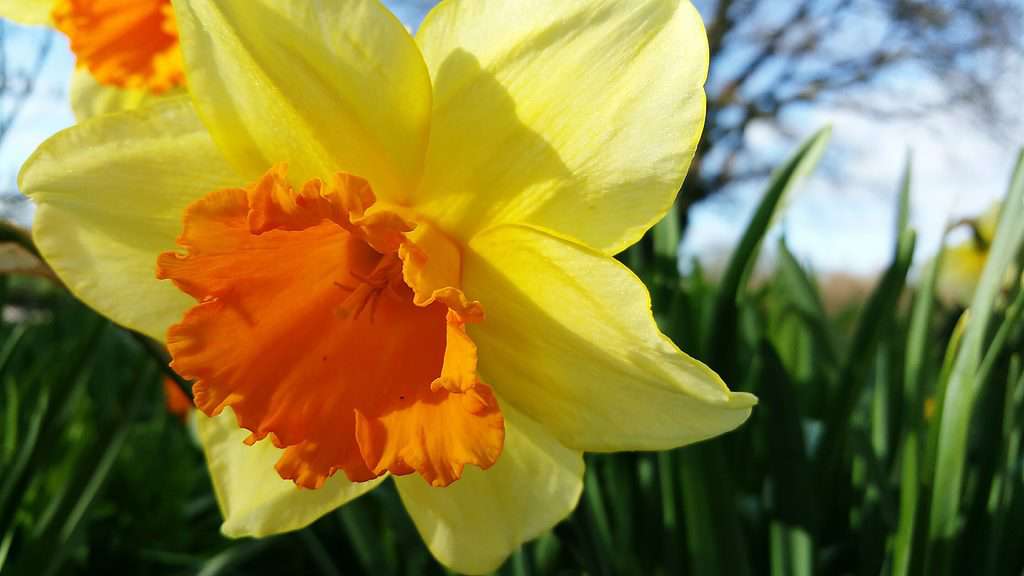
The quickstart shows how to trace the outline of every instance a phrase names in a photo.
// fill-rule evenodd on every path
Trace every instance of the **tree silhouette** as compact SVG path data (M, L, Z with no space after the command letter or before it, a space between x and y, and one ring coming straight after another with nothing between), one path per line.
M785 134L789 132L785 116L802 107L825 104L883 118L926 117L938 110L961 109L976 116L978 123L998 137L1008 118L1022 113L1018 102L1006 103L999 98L999 88L1024 79L1008 77L1019 73L1024 56L1024 4L1017 0L694 0L706 21L712 60L708 85L708 112L704 135L682 192L680 210L684 223L688 207L725 189L729 184L767 174L769 167L750 149L748 135L754 123L765 122ZM904 93L906 82L941 86L934 94ZM862 97L870 90L893 90L884 103Z

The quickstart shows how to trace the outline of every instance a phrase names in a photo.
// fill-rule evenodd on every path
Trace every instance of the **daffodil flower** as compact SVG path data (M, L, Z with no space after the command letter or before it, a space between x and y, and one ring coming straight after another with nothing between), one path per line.
M77 61L71 84L71 102L74 113L80 121L98 114L136 108L162 95L180 93L185 80L176 26L170 0L0 0L0 16L25 25L47 25L55 28L67 36Z
M937 286L940 297L947 302L965 307L969 306L987 261L989 247L994 238L1001 209L1001 202L996 202L977 218L963 221L970 230L971 234L966 240L944 249L941 255L942 261Z
M707 41L697 10L682 0L443 1L430 13L414 38L378 1L182 0L175 3L191 99L169 99L136 111L96 118L49 139L24 166L19 183L38 205L34 234L39 248L72 291L113 320L167 342L176 371L194 380L200 434L229 536L264 535L299 528L390 478L434 556L458 572L494 570L519 544L544 532L572 511L582 490L583 451L656 450L678 447L729 431L747 419L756 398L729 390L714 372L682 352L656 328L645 286L612 256L637 241L672 205L699 138L704 118Z

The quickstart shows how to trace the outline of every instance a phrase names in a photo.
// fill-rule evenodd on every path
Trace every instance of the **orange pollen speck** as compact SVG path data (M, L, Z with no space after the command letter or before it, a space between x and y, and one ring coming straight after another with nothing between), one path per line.
M58 0L52 14L55 26L69 38L71 49L76 56L78 66L86 67L99 83L129 89L145 90L152 93L160 93L184 84L184 74L177 30L170 0Z
M341 173L328 183L309 181L298 192L287 183L284 166L277 166L248 189L215 190L186 209L183 232L178 241L186 253L166 252L159 257L157 272L198 301L167 334L174 369L194 381L195 406L210 416L230 405L241 426L251 431L250 443L268 436L283 451L276 467L281 476L314 489L340 468L353 481L365 481L384 474L418 473L434 486L446 486L460 477L466 463L486 468L494 464L504 445L504 421L493 392L476 374L476 347L465 330L465 323L483 321L482 307L467 300L458 287L458 249L424 222L414 226L395 213L370 209L376 201L367 182Z

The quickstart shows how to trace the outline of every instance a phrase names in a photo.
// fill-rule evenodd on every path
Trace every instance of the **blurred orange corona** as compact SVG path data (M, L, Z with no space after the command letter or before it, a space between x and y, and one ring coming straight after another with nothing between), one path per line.
M71 49L77 57L77 66L87 68L99 84L160 94L185 83L178 36L170 0L58 0L54 6L52 16L53 24L69 38Z

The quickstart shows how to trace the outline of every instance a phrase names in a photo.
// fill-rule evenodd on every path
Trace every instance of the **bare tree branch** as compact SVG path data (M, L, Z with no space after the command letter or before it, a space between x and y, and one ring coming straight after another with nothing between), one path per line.
M712 49L712 78L707 87L709 102L704 134L682 192L682 209L757 172L758 160L750 153L748 133L753 124L764 123L785 135L785 118L791 110L822 103L877 118L926 118L937 111L959 110L972 115L996 138L1005 136L1005 131L1022 112L1018 100L999 97L1016 63L1024 62L1024 5L1012 0L705 0L696 2L709 21L709 43ZM938 95L921 91L907 98L906 78L921 78L942 89ZM891 90L893 98L863 98Z

